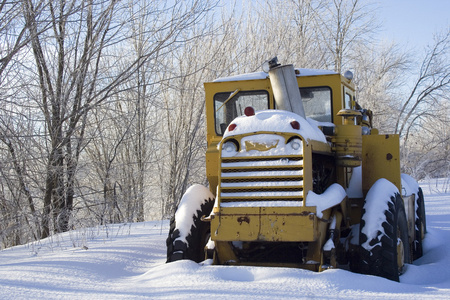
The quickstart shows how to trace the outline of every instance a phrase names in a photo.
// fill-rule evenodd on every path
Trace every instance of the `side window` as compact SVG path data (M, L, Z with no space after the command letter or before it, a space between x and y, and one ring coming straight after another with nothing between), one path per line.
M351 109L352 107L352 98L350 94L346 93L345 94L345 99L344 108L347 109Z
M351 90L344 86L343 88L344 100L344 109L354 109L355 101L354 96Z
M331 91L331 87L306 87L304 88L300 88L301 96L306 116L317 121L322 122L332 122Z
M227 127L233 119L244 114L244 109L248 106L252 106L256 111L269 109L269 95L267 91L240 91L234 92L218 93L214 95L215 124L216 135L223 135Z

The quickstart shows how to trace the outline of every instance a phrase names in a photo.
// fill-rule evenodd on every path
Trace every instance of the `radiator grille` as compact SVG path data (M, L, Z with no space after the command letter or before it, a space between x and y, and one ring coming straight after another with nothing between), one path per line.
M221 163L220 194L220 199L222 203L233 202L263 201L303 201L303 157L299 155L292 156L274 157L244 157L222 158Z

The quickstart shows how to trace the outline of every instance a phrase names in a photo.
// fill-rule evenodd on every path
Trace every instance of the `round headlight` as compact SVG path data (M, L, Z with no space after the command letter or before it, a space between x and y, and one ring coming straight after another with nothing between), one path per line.
M225 143L224 144L222 148L222 150L229 153L236 152L237 152L237 145L233 142L229 141Z
M290 147L294 150L298 150L302 148L302 142L299 138L295 138L290 141L289 142Z

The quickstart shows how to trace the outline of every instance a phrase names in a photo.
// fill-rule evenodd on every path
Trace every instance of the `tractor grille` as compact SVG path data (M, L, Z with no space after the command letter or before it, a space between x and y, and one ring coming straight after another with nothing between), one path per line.
M220 199L222 203L239 202L237 203L263 201L303 201L303 157L298 155L294 156L272 157L244 157L222 158L221 168L220 191Z

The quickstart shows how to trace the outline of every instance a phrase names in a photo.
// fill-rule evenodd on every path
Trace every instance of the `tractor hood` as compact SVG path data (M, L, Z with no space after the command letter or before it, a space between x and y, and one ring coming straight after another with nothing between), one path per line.
M312 140L318 141L326 143L326 139L323 133L318 127L318 123L311 119L305 119L294 113L282 110L265 110L256 112L254 115L248 116L244 115L236 118L230 124L224 134L223 138L225 139L232 136L253 133L267 132L278 133L292 133L297 134L303 137L305 141ZM298 122L298 125L294 122Z

